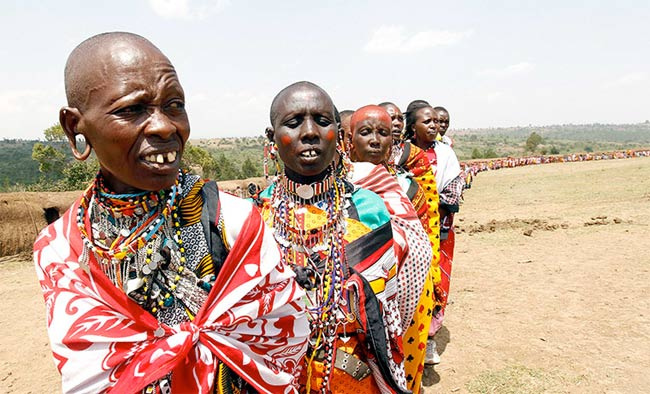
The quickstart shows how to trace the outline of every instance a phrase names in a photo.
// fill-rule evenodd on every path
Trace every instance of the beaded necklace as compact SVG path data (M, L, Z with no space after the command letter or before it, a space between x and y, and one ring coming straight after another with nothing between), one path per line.
M108 190L100 173L82 197L78 212L77 224L85 247L81 259L87 266L90 252L95 255L101 269L114 284L146 309L155 314L160 310L172 307L178 302L195 315L207 296L207 290L196 291L198 279L192 270L185 269L186 259L185 247L181 235L181 226L177 205L181 202L179 181L185 175L180 171L175 183L170 189L157 192L143 192L128 194L117 194Z
M334 343L337 337L337 330L340 325L354 321L354 317L346 307L349 305L344 284L347 277L347 266L344 253L345 216L344 201L347 196L344 181L332 172L322 181L309 185L315 194L306 200L294 191L303 186L287 179L285 174L280 175L272 194L270 208L275 238L279 243L283 260L297 272L303 273L309 278L309 282L303 285L307 291L308 310L312 335L311 344L311 359L322 352L324 368L324 379L321 391L327 393L329 376L332 366ZM306 205L324 205L326 219L324 225L308 230L304 218L307 211ZM311 374L311 362L309 362L307 374Z
M312 200L320 200L326 192L330 191L334 183L335 177L333 168L330 167L328 176L321 181L308 184L303 184L290 180L288 177L284 176L279 177L278 182L283 186L287 193L288 193L301 204L307 204L312 202Z

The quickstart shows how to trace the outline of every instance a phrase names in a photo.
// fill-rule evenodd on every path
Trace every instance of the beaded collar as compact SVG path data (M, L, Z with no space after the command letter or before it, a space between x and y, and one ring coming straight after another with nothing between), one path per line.
M107 188L100 172L82 197L78 210L77 223L85 248L79 262L88 265L90 253L96 256L99 267L114 284L146 309L155 314L160 310L173 307L177 303L193 313L197 312L207 296L209 289L197 290L198 277L189 269L185 269L186 259L185 246L182 239L179 209L181 188L179 182L186 175L180 171L175 183L170 189L157 192L143 192L128 194L115 194Z
M329 173L323 180L308 184L302 184L289 179L286 175L278 176L278 184L282 185L288 194L297 199L300 204L308 204L313 202L322 198L326 192L330 191L335 182L335 172L330 166Z
M147 242L158 236L158 231L174 207L178 191L179 176L170 190L157 192L143 192L131 194L118 194L110 192L106 187L100 171L96 177L95 182L86 191L82 197L79 208L77 218L78 227L85 245L100 258L100 262L109 262L113 260L119 260L132 255ZM108 233L109 228L103 228L97 221L92 220L91 216L104 219L106 226L119 230L114 239ZM166 198L165 204L161 205L159 201ZM91 232L86 231L90 226Z

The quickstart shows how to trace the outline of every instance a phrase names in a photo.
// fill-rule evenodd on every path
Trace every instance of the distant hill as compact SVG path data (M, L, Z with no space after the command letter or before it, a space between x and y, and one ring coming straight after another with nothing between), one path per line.
M557 140L589 141L608 142L631 143L650 143L650 120L643 123L633 124L587 124L575 125L571 124L544 126L536 126L497 128L465 129L452 130L450 133L461 135L479 135L502 136L525 138L533 132L540 134L545 138Z
M454 148L460 160L473 159L473 153L477 150L482 153L489 153L489 157L514 156L519 156L527 154L525 150L525 140L534 132L540 135L543 140L537 151L541 153L567 153L611 150L646 147L650 147L650 121L637 124L585 124L579 125L567 124L563 125L496 128L450 130L448 134L455 140Z
M598 124L537 126L473 129L452 129L447 133L455 140L454 148L460 160L471 159L478 154L490 157L526 155L525 142L529 135L534 132L542 136L542 142L536 150L541 153L566 153L650 147L650 121L637 124ZM0 141L0 191L22 190L38 182L40 176L37 163L31 159L31 153L35 140L5 139ZM257 167L258 176L262 171L262 155L265 136L205 139L192 139L191 144L208 150L216 159L221 158L229 162L237 172L248 157Z
M39 179L38 163L31 158L32 150L33 146L36 141L13 139L4 139L0 141L0 191L6 191L17 185L27 185L36 183Z

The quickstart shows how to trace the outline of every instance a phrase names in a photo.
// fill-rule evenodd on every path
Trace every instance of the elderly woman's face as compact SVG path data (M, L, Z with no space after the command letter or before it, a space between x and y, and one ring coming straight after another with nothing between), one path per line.
M356 161L369 162L375 164L385 163L389 157L392 145L391 124L390 119L386 113L374 112L368 111L363 118L359 119L352 127L352 143L351 160Z
M294 90L286 93L277 104L275 117L273 121L274 134L273 138L277 145L279 155L285 165L285 171L289 175L295 174L299 176L308 177L320 174L333 162L336 150L337 136L338 131L334 116L334 107L329 97L319 89L309 86L299 86Z
M184 93L173 67L167 58L155 48L147 45L121 44L117 43L94 63L100 67L94 74L82 117L78 125L79 131L84 134L95 151L103 174L109 186L116 192L124 192L136 190L159 190L170 187L176 180L185 143L189 137L190 127L184 104Z

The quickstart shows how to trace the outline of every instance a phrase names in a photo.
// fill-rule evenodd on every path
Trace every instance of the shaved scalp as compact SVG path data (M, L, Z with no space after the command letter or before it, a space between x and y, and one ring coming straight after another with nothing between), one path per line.
M108 32L96 35L89 38L80 43L70 54L67 60L64 73L66 97L68 102L68 106L79 109L83 111L84 104L92 88L89 83L91 79L92 75L105 72L96 67L98 55L115 43L120 42L134 43L140 45L145 45L153 48L162 53L159 49L148 40L143 37L136 34L125 32Z
M343 118L349 116L350 116L356 111L350 110L344 110L340 112L340 117Z
M358 109L352 116L350 123L351 129L351 134L354 135L356 130L357 123L370 117L376 117L383 122L390 129L392 121L390 116L386 110L383 107L375 105L368 105Z
M307 81L301 81L292 84L286 87L279 92L275 97L272 102L270 112L270 121L272 126L275 126L275 121L278 115L277 108L278 105L281 101L283 99L290 94L303 89L320 91L327 97L332 105L332 113L336 119L340 119L338 111L334 105L332 100L328 93L321 88L317 85L311 82Z
M377 105L385 108L389 106L394 106L399 109L399 107L395 104L392 102L390 102L386 101L381 103Z
M446 112L447 114L449 113L445 108L441 106L436 106L438 107L434 107L433 110L440 112Z

